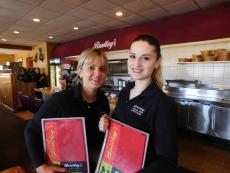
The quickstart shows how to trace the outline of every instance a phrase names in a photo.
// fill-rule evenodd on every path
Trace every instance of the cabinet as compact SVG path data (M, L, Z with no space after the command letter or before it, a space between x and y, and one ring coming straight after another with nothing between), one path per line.
M183 100L176 100L177 105L176 103L177 109L176 108L177 112L177 126L178 128L187 129L188 119L188 113L187 108L188 110L187 102Z
M177 99L175 100L177 107L177 126L178 128L187 129L196 132L206 134L220 138L230 140L230 105L225 106L217 104L199 101L195 101L184 99Z
M217 136L218 137L230 140L230 107L215 106L215 110L213 112L213 135Z
M190 102L188 106L188 129L193 131L203 133L208 134L211 128L211 107L210 105L198 102Z

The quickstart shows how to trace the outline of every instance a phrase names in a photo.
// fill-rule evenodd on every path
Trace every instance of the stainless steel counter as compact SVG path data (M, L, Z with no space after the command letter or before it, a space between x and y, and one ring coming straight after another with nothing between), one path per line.
M164 86L163 90L166 94L174 99L177 105L177 117L178 127L181 128L221 138L225 139L230 140L230 89L221 87L212 87L205 85L197 85L195 81L193 86L191 83L193 82L189 82L189 86L184 85L180 85L176 86L177 85L169 86L171 85Z
M198 100L199 101L209 102L217 104L220 104L228 106L229 105L230 107L230 89L223 89L215 88L211 89L195 88L190 88L176 87L164 86L163 90L168 96L180 99Z

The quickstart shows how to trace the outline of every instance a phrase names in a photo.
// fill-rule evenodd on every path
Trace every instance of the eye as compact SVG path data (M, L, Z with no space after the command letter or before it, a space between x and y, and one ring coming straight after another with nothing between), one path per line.
M105 68L103 67L99 67L99 71L101 72L105 72Z
M95 70L95 66L89 66L89 68L91 71Z
M135 55L130 54L129 57L129 58L134 59L135 59Z
M146 56L143 57L144 61L149 61L150 59L150 57Z

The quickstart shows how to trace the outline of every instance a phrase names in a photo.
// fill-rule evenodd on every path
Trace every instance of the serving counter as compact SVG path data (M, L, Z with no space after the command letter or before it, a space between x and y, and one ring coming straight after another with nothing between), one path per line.
M178 127L181 128L201 133L221 138L225 139L230 140L230 89L221 87L216 87L199 84L194 81L194 86L188 85L170 85L170 81L163 89L166 94L174 99L177 105L177 119Z

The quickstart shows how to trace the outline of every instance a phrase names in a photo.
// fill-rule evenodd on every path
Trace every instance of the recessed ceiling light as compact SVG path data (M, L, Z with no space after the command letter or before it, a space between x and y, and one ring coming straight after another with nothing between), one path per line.
M50 39L54 38L52 37L54 36L49 36Z
M13 31L13 33L17 34L21 33L18 31Z
M80 29L77 27L72 28L75 30L76 30Z
M38 18L33 18L33 21L36 22L40 22L40 19Z
M117 15L115 16L119 16L117 17L123 16L123 13L120 11L119 11L115 13Z
M7 41L7 39L2 38L1 40L3 41Z

